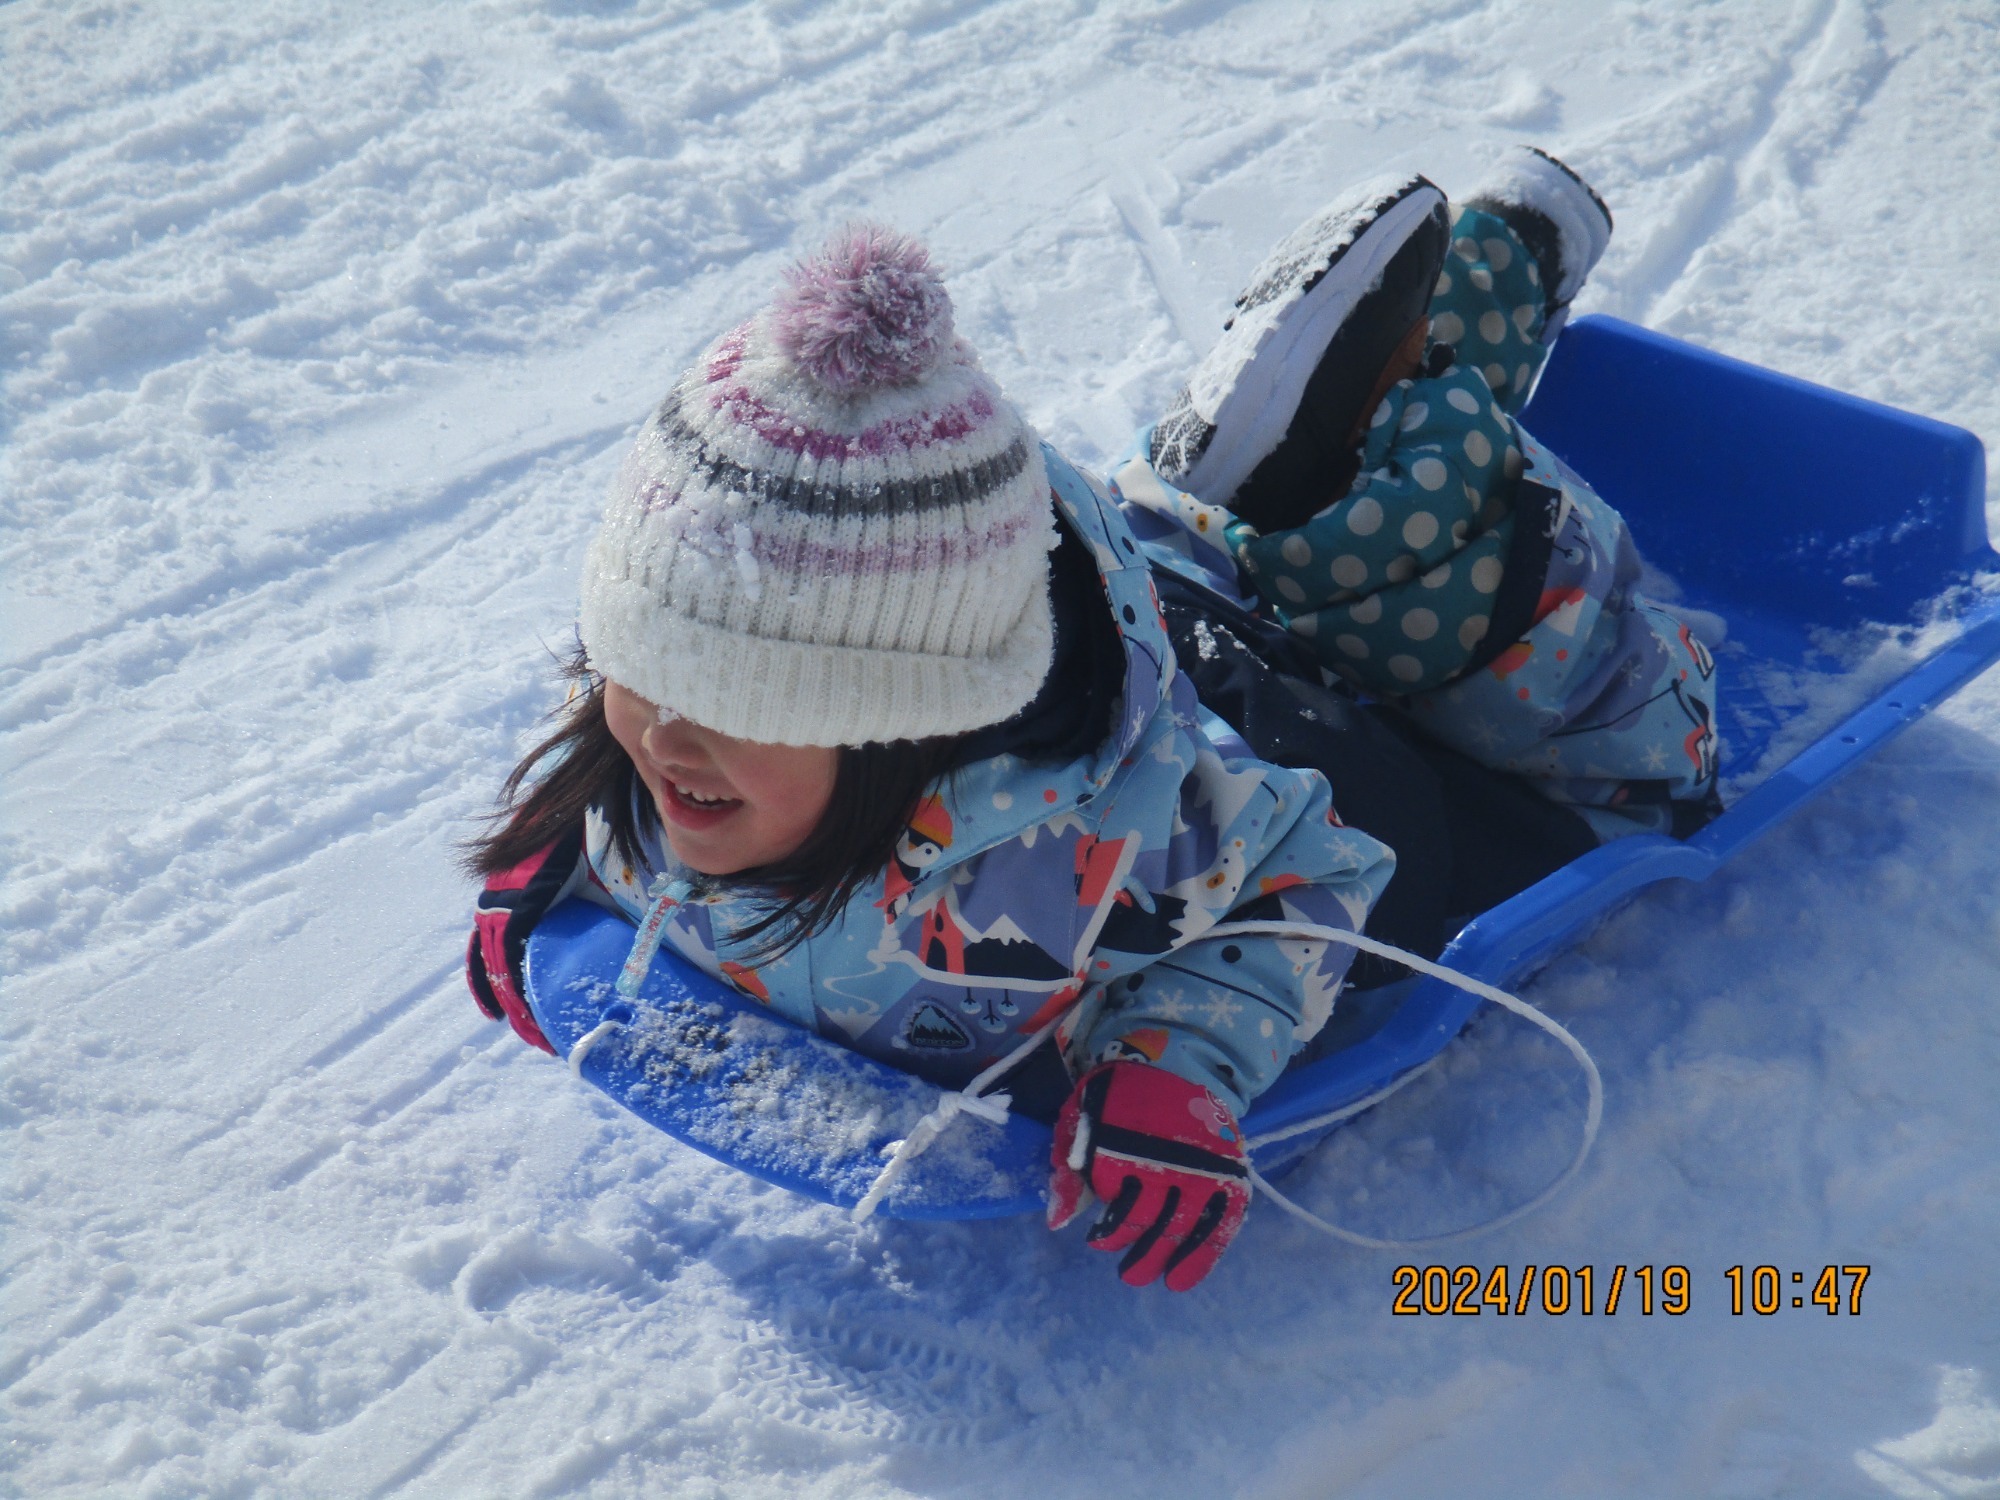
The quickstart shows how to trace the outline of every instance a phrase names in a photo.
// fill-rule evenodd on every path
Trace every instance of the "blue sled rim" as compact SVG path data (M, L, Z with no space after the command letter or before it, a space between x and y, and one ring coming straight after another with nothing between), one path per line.
M605 909L574 898L555 907L529 937L525 969L530 1002L547 1038L565 1057L606 1019L617 1022L588 1048L579 1075L643 1120L697 1150L766 1182L842 1208L853 1208L885 1165L888 1149L937 1104L940 1089L770 1015L764 1008L663 946L631 1006L613 989L632 945L632 923ZM1012 1115L1003 1127L975 1119L959 1120L899 1179L877 1211L883 1217L919 1220L989 1219L1042 1210L1051 1136L1046 1126Z

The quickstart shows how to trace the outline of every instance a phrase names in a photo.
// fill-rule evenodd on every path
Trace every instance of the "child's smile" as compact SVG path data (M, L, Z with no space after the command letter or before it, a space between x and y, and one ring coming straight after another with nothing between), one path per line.
M832 747L775 745L731 738L684 719L669 717L663 724L658 707L618 683L606 681L605 708L608 727L638 771L659 812L668 844L682 863L705 874L725 875L782 861L795 853L819 822L831 797L839 752Z
M676 813L689 820L689 827L709 827L718 819L742 805L741 799L704 795L669 778L663 783L667 799Z

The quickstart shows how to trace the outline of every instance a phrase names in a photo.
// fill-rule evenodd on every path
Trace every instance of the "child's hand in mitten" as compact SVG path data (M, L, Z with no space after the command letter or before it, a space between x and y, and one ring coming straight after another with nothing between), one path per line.
M1126 1251L1118 1271L1125 1283L1142 1287L1163 1276L1169 1290L1186 1291L1206 1276L1240 1227L1250 1200L1247 1156L1238 1122L1210 1091L1165 1070L1138 1062L1120 1061L1100 1065L1082 1078L1059 1114L1055 1130L1049 1223L1052 1229L1068 1224L1098 1196L1108 1205L1087 1238L1093 1248Z
M544 1051L553 1052L524 997L523 968L527 936L570 885L583 857L580 828L512 867L489 877L480 895L466 955L465 978L479 1009L495 1020L505 1018L521 1038Z

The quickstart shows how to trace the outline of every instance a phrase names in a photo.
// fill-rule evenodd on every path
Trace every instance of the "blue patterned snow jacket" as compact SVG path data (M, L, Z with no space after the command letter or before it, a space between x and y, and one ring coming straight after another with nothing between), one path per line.
M1331 941L1203 936L1224 920L1289 920L1358 931L1391 876L1395 857L1383 844L1340 823L1324 776L1259 761L1231 728L1201 706L1175 664L1145 553L1106 488L1045 449L1056 506L1093 553L1126 655L1122 703L1112 734L1098 749L1067 764L1029 763L1005 754L958 769L921 803L891 865L863 887L830 927L775 960L758 963L729 938L766 908L743 894L706 892L654 842L655 869L627 869L612 852L605 820L592 813L585 842L597 896L638 921L654 888L675 901L665 938L686 958L790 1019L865 1054L948 1087L959 1087L1053 1018L1073 1074L1104 1058L1143 1059L1210 1088L1241 1113L1327 1019L1353 950Z

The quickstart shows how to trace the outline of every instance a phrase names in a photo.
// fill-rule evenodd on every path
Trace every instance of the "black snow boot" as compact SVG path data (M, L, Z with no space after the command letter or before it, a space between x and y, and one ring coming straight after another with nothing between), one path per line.
M1367 417L1394 379L1415 374L1422 354L1428 307L1449 244L1450 223L1445 196L1425 177L1378 178L1337 200L1286 238L1256 271L1219 340L1154 429L1149 458L1161 478L1209 503L1225 506L1264 532L1296 525L1346 493L1358 470L1358 436Z

